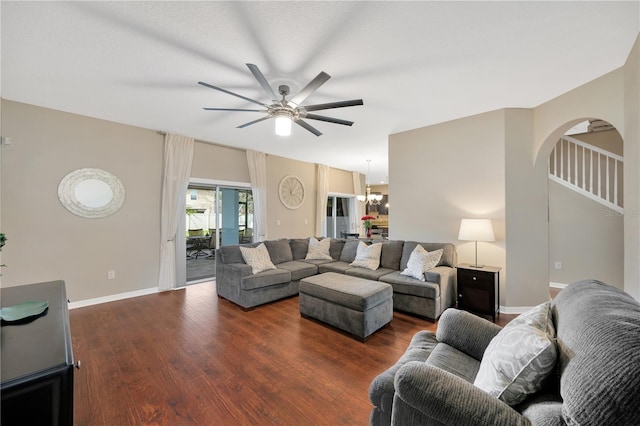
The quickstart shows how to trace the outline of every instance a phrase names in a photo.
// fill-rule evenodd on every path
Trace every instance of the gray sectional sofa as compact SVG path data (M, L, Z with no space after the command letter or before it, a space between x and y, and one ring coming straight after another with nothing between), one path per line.
M578 425L640 425L640 304L629 295L616 288L594 280L575 283L562 290L551 303L549 311L554 333L550 336L557 352L549 373L537 384L542 388L531 393L520 402L508 403L474 385L483 359L490 351L490 343L502 329L493 323L464 311L449 309L441 316L436 334L423 330L414 336L405 353L394 365L374 379L370 386L369 397L374 406L370 421L370 425L476 425L481 426L510 425ZM515 339L509 345L514 356L522 357L523 340ZM489 364L496 364L496 358L490 358ZM527 380L534 376L528 373Z
M353 239L332 239L329 251L332 259L314 260L306 260L310 239L281 239L263 241L276 268L253 274L250 266L246 264L240 250L241 246L257 247L260 243L224 246L216 250L216 279L218 296L229 300L246 309L298 294L300 279L326 272L334 272L389 283L393 288L393 308L429 319L436 320L445 309L456 304L456 275L455 268L457 257L455 246L451 243L421 243L413 241L383 240L379 268L375 270L348 265L355 259L359 240ZM426 282L400 274L405 268L412 252L419 243L429 252L443 248L443 254L438 265L425 273Z

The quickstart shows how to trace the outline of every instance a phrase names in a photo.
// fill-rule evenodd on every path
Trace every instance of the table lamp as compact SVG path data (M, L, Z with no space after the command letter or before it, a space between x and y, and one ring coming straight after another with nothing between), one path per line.
M488 219L462 219L460 226L458 239L465 241L475 241L475 264L471 265L471 267L477 268L481 268L485 265L479 265L477 259L477 241L495 241L494 233L491 221Z

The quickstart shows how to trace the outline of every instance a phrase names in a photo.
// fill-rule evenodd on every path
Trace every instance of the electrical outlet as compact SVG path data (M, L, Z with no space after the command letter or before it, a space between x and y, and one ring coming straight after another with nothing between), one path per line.
M555 264L555 269L557 270L561 270L562 268L562 262L558 261L556 261Z
M115 271L113 270L109 271L108 270L107 278L110 280L115 279Z

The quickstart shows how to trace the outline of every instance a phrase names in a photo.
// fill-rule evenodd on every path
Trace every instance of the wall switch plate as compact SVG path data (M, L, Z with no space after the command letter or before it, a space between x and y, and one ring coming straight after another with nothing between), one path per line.
M111 270L112 271L108 271L107 277L109 280L114 279L115 279L115 271Z
M556 261L555 264L555 269L557 270L561 270L562 268L562 262L558 261Z

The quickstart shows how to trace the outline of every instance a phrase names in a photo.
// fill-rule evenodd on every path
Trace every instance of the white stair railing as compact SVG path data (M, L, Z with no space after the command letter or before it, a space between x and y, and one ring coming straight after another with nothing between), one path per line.
M606 206L618 213L623 215L623 157L610 152L585 143L569 136L563 136L555 146L549 158L548 169L550 179Z

